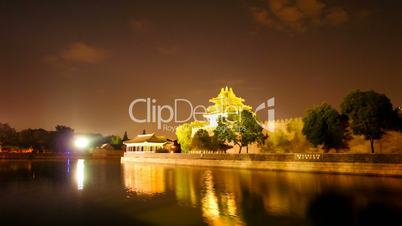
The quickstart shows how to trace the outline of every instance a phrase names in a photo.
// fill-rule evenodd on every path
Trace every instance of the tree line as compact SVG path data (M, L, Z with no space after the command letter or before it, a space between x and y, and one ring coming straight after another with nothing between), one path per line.
M263 144L266 137L263 133L263 129L257 122L256 117L251 111L243 110L240 114L239 119L233 122L230 122L224 118L219 118L216 126L213 130L213 135L210 135L208 131L202 127L207 126L207 122L195 122L183 124L177 128L176 133L177 136L183 152L187 152L192 149L201 150L209 150L214 152L219 151L225 151L233 146L228 145L231 144L238 147L240 154L244 146L246 150L248 154L248 145L254 143ZM196 131L193 135L193 131Z
M383 94L378 93L374 91L364 91L356 90L347 95L341 104L339 112L329 104L325 103L314 107L308 110L303 120L304 124L302 132L310 143L315 146L322 145L324 150L334 149L347 148L347 141L351 139L351 135L361 135L370 142L371 153L375 152L374 145L375 141L381 139L386 132L392 130L397 130L402 131L402 120L401 113L399 108L394 108L389 98Z
M56 125L55 130L49 131L42 129L25 129L18 131L6 123L0 123L0 144L1 150L8 151L30 149L35 153L51 152L52 153L71 153L74 149L72 144L75 134L74 129L63 125ZM93 148L105 143L110 143L117 149L121 147L122 143L122 139L117 136L103 136L100 134L85 134L91 139L90 148Z

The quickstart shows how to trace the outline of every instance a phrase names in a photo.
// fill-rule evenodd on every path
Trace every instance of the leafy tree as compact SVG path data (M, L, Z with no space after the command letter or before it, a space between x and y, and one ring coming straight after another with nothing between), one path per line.
M231 147L225 143L237 142L237 137L235 133L233 131L228 125L224 123L222 119L218 119L218 124L216 128L215 128L213 132L214 134L212 138L211 149L215 151L218 150L225 150Z
M366 139L370 141L371 151L374 154L374 141L382 138L385 131L391 129L393 120L396 117L390 99L383 94L380 94L373 91L363 91L357 90L352 92L344 98L343 102L341 105L342 113L348 116L351 121L350 127L355 135L363 135Z
M392 125L391 129L401 132L402 132L402 108L398 107L394 109L393 119L392 121Z
M208 123L206 122L194 121L196 122L186 123L182 124L176 128L176 135L182 151L184 153L188 152L190 150L192 137L193 129L200 128L206 125Z
M110 138L110 144L116 149L120 149L122 145L122 140L119 136L113 135Z
M53 134L43 129L26 129L19 132L18 133L18 146L21 148L31 148L36 152L42 152L46 150L50 150L52 147L53 138Z
M25 129L18 132L18 143L21 148L30 148L34 146L34 142L33 133L31 129Z
M191 148L193 148L201 150L210 150L211 144L211 139L207 131L203 129L199 129L194 135L191 142Z
M324 149L328 151L330 148L334 148L338 149L344 145L344 128L342 127L340 114L333 108L328 104L324 103L309 110L306 115L303 119L304 125L302 131L308 141L309 141L315 146L319 145L323 145Z
M71 151L71 142L74 136L74 130L71 128L66 126L60 125L55 126L56 130L54 134L54 140L53 144L54 146L54 150L57 152L63 152L63 153L67 152L67 153Z
M257 122L257 121L251 112L244 109L241 113L241 120L235 124L235 129L238 133L238 137L236 141L235 140L235 144L239 145L239 154L241 153L242 147L246 147L247 152L248 154L248 145L253 143L256 142L260 144L264 143L264 141L266 137L262 134L263 129Z
M6 124L0 123L0 145L5 146L12 146L17 144L17 133L15 129L11 127L10 126L9 124L5 123Z
M281 129L278 129L273 132L271 132L269 133L269 137L267 140L266 144L264 145L264 149L275 152L287 152L291 149L290 147L292 142L291 141L287 132Z
M50 149L52 145L52 136L51 132L49 132L43 129L34 129L31 134L32 134L33 141L32 146L36 152L37 151L42 152L46 150L50 150Z

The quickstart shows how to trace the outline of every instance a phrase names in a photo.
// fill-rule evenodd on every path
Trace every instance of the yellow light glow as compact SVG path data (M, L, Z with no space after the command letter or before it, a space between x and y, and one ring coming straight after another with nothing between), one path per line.
M84 149L88 147L90 142L89 143L89 139L85 137L78 137L74 140L74 144L76 148L80 149Z
M158 194L160 193L164 193L166 189L165 184L165 173L164 168L146 165L127 164L123 164L124 183L126 188L132 192L135 192L139 194L152 195Z

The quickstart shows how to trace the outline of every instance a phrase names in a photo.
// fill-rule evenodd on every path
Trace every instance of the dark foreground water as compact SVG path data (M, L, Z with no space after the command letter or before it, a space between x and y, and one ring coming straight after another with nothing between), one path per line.
M336 225L340 226L355 225L402 225L402 178L394 178L317 174L258 171L209 168L164 166L145 164L122 164L118 161L84 160L73 161L0 161L0 225L189 225Z

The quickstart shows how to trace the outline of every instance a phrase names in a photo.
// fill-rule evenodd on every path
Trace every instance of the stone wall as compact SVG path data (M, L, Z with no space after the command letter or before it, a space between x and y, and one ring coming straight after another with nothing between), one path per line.
M386 176L402 176L402 155L398 154L378 154L374 155L368 154L239 154L174 154L144 153L125 153L124 157L120 160L124 163L134 162L137 163L146 163L169 164L194 166L223 167L250 169L272 170L281 171L311 172L350 174L377 175Z
M123 157L135 157L158 158L188 159L220 160L231 160L254 161L285 161L308 162L348 162L371 163L398 163L402 164L402 154L332 154L308 153L268 154L212 154L184 154L162 153L156 153L126 152Z

